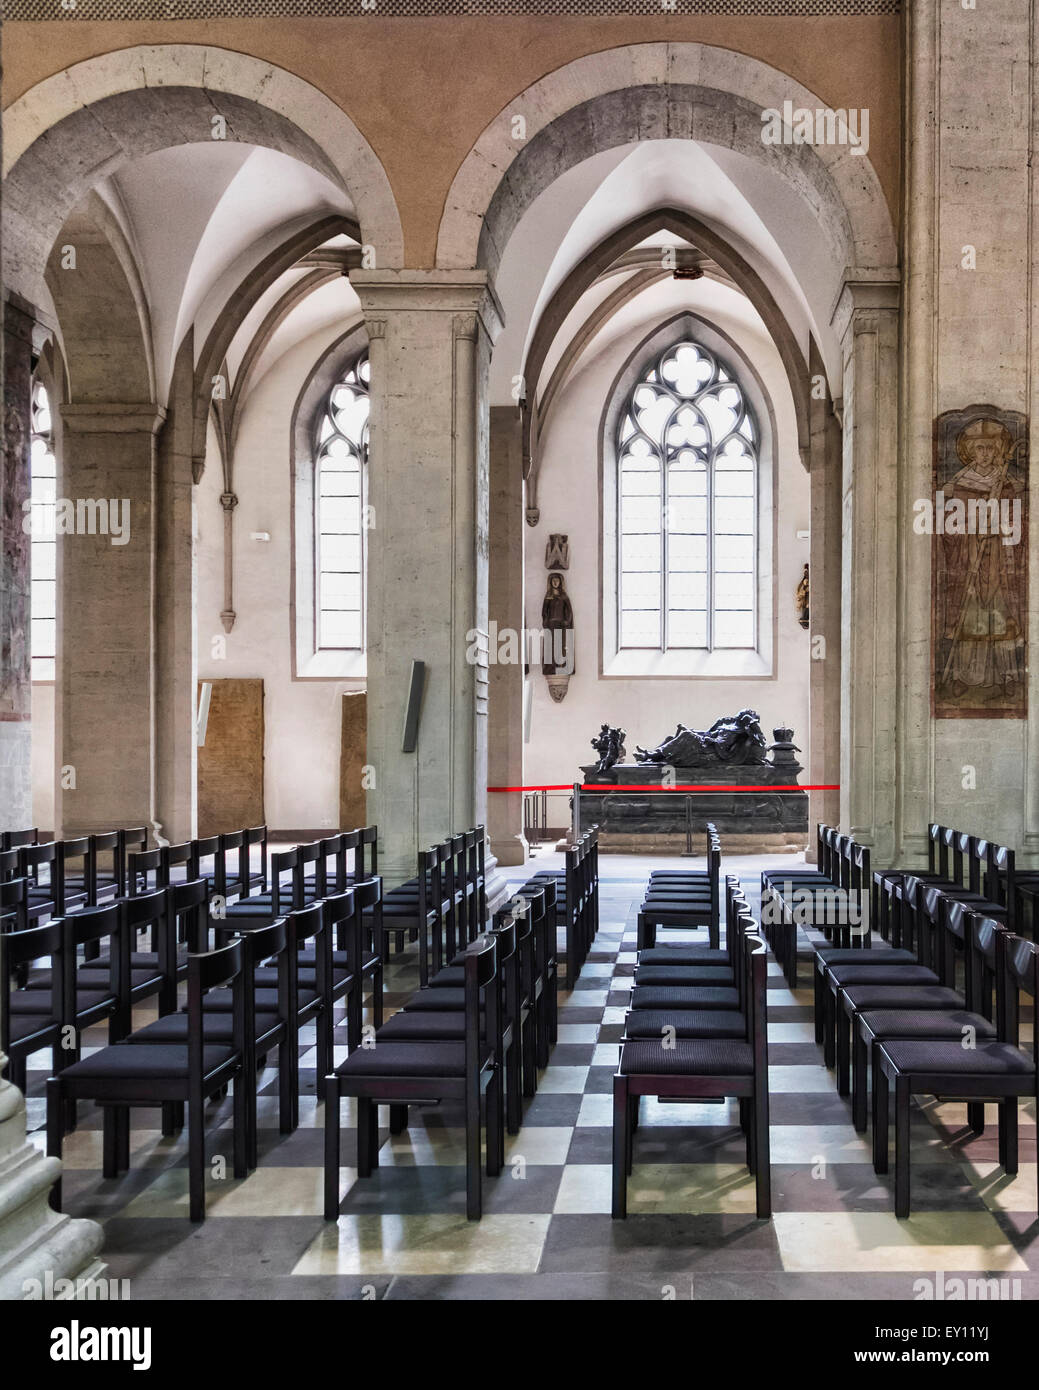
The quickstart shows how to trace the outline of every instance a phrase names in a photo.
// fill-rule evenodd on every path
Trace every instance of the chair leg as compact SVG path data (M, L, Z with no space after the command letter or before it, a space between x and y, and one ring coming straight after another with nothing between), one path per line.
M759 1219L769 1219L772 1213L770 1155L769 1111L767 1086L756 1086L753 1099L752 1122L751 1126L754 1138L756 1193L756 1214Z
M205 1211L205 1139L203 1102L200 1097L193 1097L188 1104L189 1154L189 1197L190 1219L193 1223L204 1221Z
M339 1212L340 1125L340 1095L338 1077L330 1076L326 1085L325 1114L324 1195L324 1217L326 1221L337 1220ZM358 1165L360 1174L360 1126L358 1133L359 1144Z
M46 1119L47 1155L61 1159L64 1133L64 1113L65 1107L60 1078L49 1078L46 1087ZM49 1203L52 1209L61 1212L62 1180L60 1173L52 1186L49 1197Z
M875 1054L872 1071L873 1085L873 1160L875 1173L885 1175L888 1171L888 1156L889 1088L887 1076L882 1065L878 1065Z
M370 1097L360 1096L357 1100L357 1162L358 1176L362 1178L371 1176L372 1166L372 1152L371 1131L374 1123L377 1127L377 1110Z
M117 1141L116 1158L120 1173L128 1172L130 1168L130 1106L122 1106L117 1108L117 1120L116 1131Z
M316 1019L316 1096L319 1101L324 1101L326 1077L333 1069L332 1063L333 1055L333 1020L331 1008L322 1007Z
M612 1187L612 1206L611 1213L613 1218L625 1218L627 1214L627 1182L630 1141L628 1130L630 1111L627 1078L619 1075L614 1077Z
M836 1043L834 1029L834 998L831 988L825 988L823 996L823 1023L824 1033L823 1040L824 1062L827 1068L834 1069L836 1064Z
M408 1122L408 1105L398 1105L394 1104L389 1107L390 1114L389 1127L391 1135L398 1135L403 1133L407 1130Z
M164 1138L172 1137L176 1131L176 1102L164 1102L161 1108L161 1133Z
M497 1063L486 1091L486 1167L488 1176L493 1177L500 1175L504 1164L504 1147L503 1070Z
M908 1077L898 1074L895 1079L895 1213L897 1218L906 1219L910 1214L910 1083Z
M535 1028L534 1012L530 1011L525 1022L519 1025L522 1054L523 1094L528 1098L537 1095L537 1063L534 1032Z
M851 1031L850 1021L840 998L835 998L834 1003L834 1027L837 1094L846 1098L849 1094Z
M865 1133L867 1125L868 1047L858 1028L853 1022L852 1033L852 1108L854 1129L860 1133Z
M985 1108L983 1102L968 1103L967 1110L968 1125L975 1135L983 1134L985 1127Z
M1005 1134L1004 1146L1005 1156L1003 1162L1004 1171L1009 1175L1018 1173L1018 1101L1016 1096L1004 1099L1000 1105L1000 1114L1001 1126Z
M119 1174L118 1159L118 1141L116 1111L115 1106L107 1105L102 1107L103 1162L102 1169L103 1178L109 1180L117 1178Z
M522 1125L521 1067L519 1043L514 1031L513 1038L505 1054L507 1124L509 1134L518 1134Z
M823 1011L823 975L817 964L813 971L814 1024L815 1039L816 1045L822 1045L824 1038Z
M466 1143L466 1195L467 1219L472 1221L481 1220L482 1211L481 1128L479 1081L475 1076L467 1079L465 1103ZM494 1143L488 1124L487 1144L489 1151Z
M236 1179L245 1179L251 1170L250 1162L253 1133L250 1118L249 1094L251 1090L255 1102L255 1069L243 1067L233 1082L233 1172Z

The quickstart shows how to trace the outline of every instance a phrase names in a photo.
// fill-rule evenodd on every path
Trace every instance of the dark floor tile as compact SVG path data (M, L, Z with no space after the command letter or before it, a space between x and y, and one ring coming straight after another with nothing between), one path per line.
M609 1216L553 1215L539 1268L545 1272L602 1272L623 1270L639 1276L651 1271L666 1283L674 1282L676 1277L699 1268L765 1270L782 1268L777 1242L771 1226L752 1217L732 1215L638 1215L616 1222Z

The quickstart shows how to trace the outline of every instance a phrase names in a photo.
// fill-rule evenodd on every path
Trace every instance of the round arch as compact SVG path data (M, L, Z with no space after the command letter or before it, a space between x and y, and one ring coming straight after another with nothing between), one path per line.
M352 199L364 242L374 247L378 265L392 269L403 265L403 236L395 200L381 162L349 116L319 89L280 67L238 52L199 45L171 44L134 46L86 60L36 85L16 100L4 114L4 145L3 270L5 283L32 304L46 305L42 268L65 217L97 181L126 162L168 147L213 139L214 121L222 117L227 139L282 151L313 167L344 189Z
M460 167L449 190L438 234L437 265L443 268L483 267L495 273L512 230L533 200L563 172L599 152L641 140L686 138L742 153L787 179L813 210L842 266L889 268L897 265L897 246L887 199L868 155L853 155L848 146L763 144L762 110L783 108L784 101L815 110L825 105L799 82L754 58L714 46L690 42L637 44L601 51L563 66L519 93L482 133ZM527 142L519 144L512 134L512 116L518 110L526 120Z

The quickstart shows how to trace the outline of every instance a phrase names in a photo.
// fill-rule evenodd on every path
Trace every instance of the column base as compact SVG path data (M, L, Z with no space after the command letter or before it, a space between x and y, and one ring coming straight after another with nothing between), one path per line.
M78 1280L76 1297L90 1297L88 1282L102 1275L106 1267L97 1257L103 1241L102 1228L96 1223L52 1211L48 1204L50 1189L62 1169L59 1160L41 1154L26 1138L24 1098L10 1082L0 1081L0 1298L0 1302L45 1298L59 1279Z
M492 836L489 841L489 849L499 865L504 866L516 866L526 863L528 856L528 847L524 835L520 833L514 835Z

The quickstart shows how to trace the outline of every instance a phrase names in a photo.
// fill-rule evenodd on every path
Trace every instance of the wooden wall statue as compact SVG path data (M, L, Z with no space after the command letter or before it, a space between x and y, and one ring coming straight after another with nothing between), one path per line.
M198 836L210 836L264 823L264 684L262 679L213 679L205 743L198 750Z
M363 772L366 762L366 696L364 692L343 694L340 772L339 827L345 831L366 825L366 792L363 782Z
M917 502L914 529L932 533L933 682L932 707L936 719L1025 719L1027 712L1028 540L1028 420L1022 413L981 405L944 413L936 420L933 476L934 498Z

